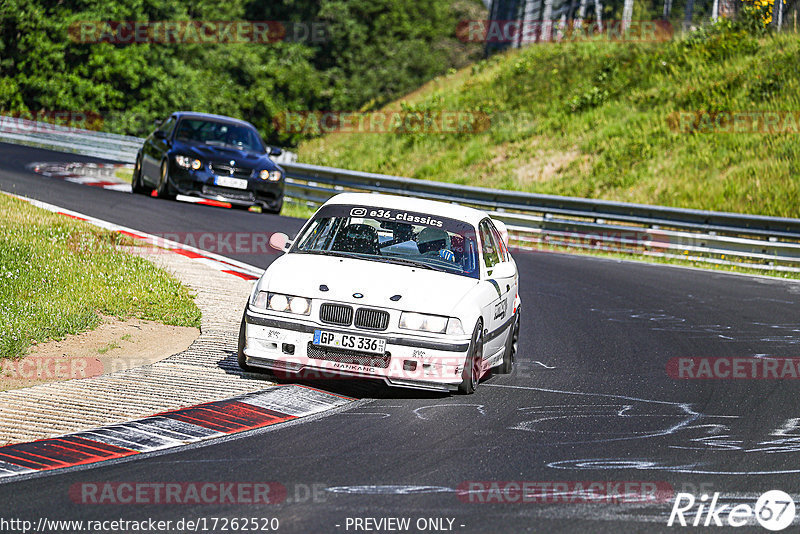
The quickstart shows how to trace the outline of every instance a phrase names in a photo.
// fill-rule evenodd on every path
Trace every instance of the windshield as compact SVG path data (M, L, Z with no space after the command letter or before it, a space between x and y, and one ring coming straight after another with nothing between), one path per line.
M308 253L353 257L400 264L441 271L476 278L480 276L474 227L465 222L429 214L409 212L400 210L344 205L331 205L320 209L295 242L291 252Z
M190 119L184 118L179 122L175 139L185 141L192 141L214 146L227 146L243 150L258 152L264 152L265 148L257 132L246 126L201 119Z

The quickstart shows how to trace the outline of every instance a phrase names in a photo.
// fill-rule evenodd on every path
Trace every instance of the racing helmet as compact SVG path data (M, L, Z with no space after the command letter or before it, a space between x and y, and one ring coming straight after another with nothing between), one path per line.
M431 253L436 255L442 250L449 250L450 246L450 236L446 231L438 228L426 227L417 235L417 246L421 254Z

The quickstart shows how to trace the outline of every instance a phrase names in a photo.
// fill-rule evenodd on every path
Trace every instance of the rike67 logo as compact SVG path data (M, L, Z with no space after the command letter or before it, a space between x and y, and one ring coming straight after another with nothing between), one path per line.
M672 526L676 524L682 526L723 526L738 527L757 524L770 531L781 531L790 525L794 519L796 514L795 504L791 496L781 490L770 490L761 495L756 501L754 507L747 503L731 504L719 504L720 493L716 492L709 500L709 495L703 494L698 500L692 493L678 493L675 498L667 525Z

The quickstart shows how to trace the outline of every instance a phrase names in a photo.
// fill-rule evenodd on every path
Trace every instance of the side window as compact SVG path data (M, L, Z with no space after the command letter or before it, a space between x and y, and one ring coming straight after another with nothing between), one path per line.
M504 241L500 233L494 225L492 225L491 229L497 245L500 262L508 261L508 251Z
M479 228L484 262L488 270L491 269L501 261L500 258L497 245L493 235L492 230L487 221L480 222Z
M175 125L176 121L175 116L170 116L166 121L162 123L158 130L163 131L167 134L168 138L169 137Z

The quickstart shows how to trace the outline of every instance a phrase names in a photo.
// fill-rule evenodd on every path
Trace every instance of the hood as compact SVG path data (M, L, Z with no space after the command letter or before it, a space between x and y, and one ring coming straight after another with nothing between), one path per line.
M195 157L205 162L222 163L229 164L231 160L235 161L235 167L255 168L277 169L277 166L266 153L260 153L228 147L207 145L200 143L192 143L183 141L179 142L175 141L172 152Z
M450 316L457 305L469 291L478 285L478 280L463 276L424 269L372 261L297 253L290 253L282 256L272 263L259 283L261 290L340 302ZM402 295L398 301L389 300L393 295ZM326 285L330 290L321 292L320 285ZM353 298L354 293L362 293L364 298Z

